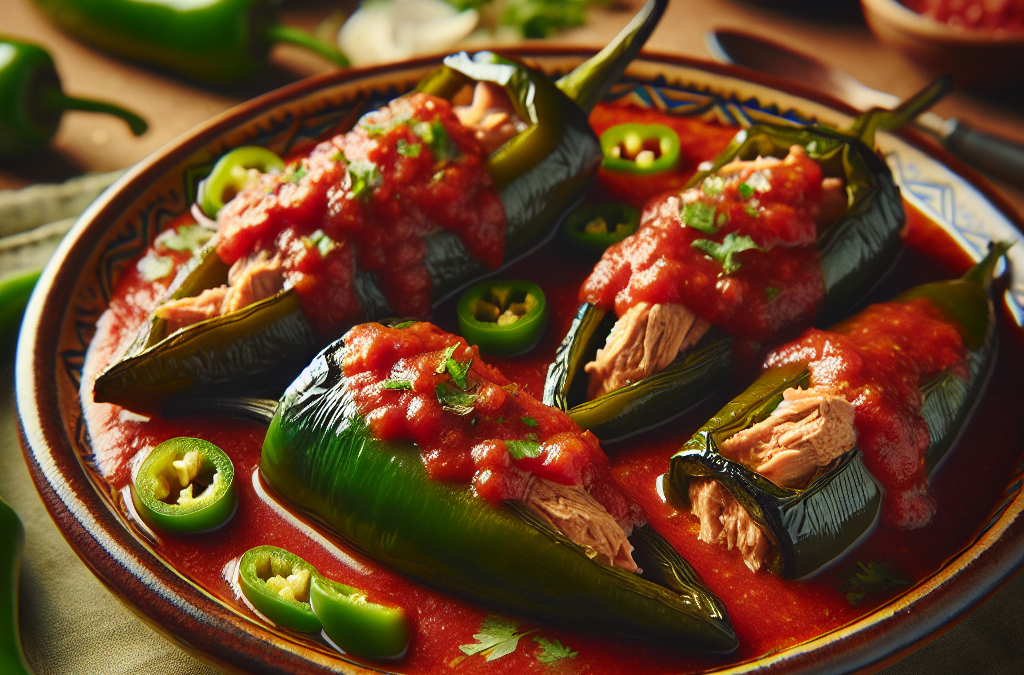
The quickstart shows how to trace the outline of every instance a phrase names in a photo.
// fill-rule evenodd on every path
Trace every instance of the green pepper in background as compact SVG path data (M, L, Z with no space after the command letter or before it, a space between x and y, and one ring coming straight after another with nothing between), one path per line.
M680 159L680 138L673 128L658 124L626 123L607 128L599 137L604 157L602 167L608 170L644 175L654 174L672 169L677 165Z
M585 254L594 261L598 260L607 248L636 232L639 226L640 210L626 203L609 203L605 204L583 206L572 212L564 221L562 227L563 238L577 251Z
M318 574L313 577L310 589L310 603L327 636L344 651L367 659L376 660L402 657L407 649L411 635L411 628L403 610L397 607L381 605L367 601L365 594L352 587L333 581Z
M37 45L7 37L0 37L0 157L13 157L22 156L45 147L57 130L63 111L78 110L108 113L124 119L135 136L141 135L147 128L146 122L133 113L117 106L92 100L67 96L61 89L61 83L52 58L48 52Z
M302 558L286 550L274 546L262 545L250 549L243 554L239 564L239 584L245 596L260 613L279 626L303 632L319 632L322 624L313 611L309 601L310 584L313 578L318 575L317 570Z
M341 52L303 31L280 24L276 16L277 0L35 0L35 4L59 27L70 35L102 51L130 60L158 67L199 80L222 84L251 78L261 70L270 47L279 41L296 44L313 51L341 66L348 66L348 60Z
M890 269L900 251L904 214L900 194L887 164L874 152L874 134L877 129L894 129L915 118L949 91L952 79L942 77L892 111L875 110L858 117L847 134L817 125L789 126L758 124L739 132L709 170L698 172L685 187L697 186L732 160L771 156L784 157L795 144L821 165L825 176L843 176L849 204L843 216L819 234L817 246L826 295L817 319L831 323L863 296ZM736 367L731 339L713 327L696 346L659 372L591 400L585 400L585 387L579 376L612 329L615 316L589 303L581 306L549 369L545 384L543 403L563 409L583 428L591 431L604 441L611 441L656 426L694 406L727 382Z
M367 423L352 404L349 383L342 370L346 347L341 339L318 356L288 390L276 408L263 404L261 412L273 414L261 454L261 472L270 487L293 505L330 526L338 534L380 562L419 581L497 609L551 623L649 641L678 649L692 648L725 654L735 650L738 643L722 602L702 584L698 575L651 526L636 527L630 538L642 576L601 563L525 507L511 502L498 509L476 495L471 485L429 479L418 448L412 443L374 439ZM238 405L247 415L258 416L258 406ZM213 405L196 403L196 409L211 410Z
M20 639L18 617L18 593L19 575L24 542L24 529L18 514L0 497L0 671L6 675L31 675L31 670L25 661Z
M13 355L22 315L36 283L40 275L40 271L32 271L14 276L0 281L0 365L5 364Z
M504 88L521 119L530 121L530 126L489 155L486 168L500 190L507 221L505 263L511 262L538 246L554 231L561 213L583 194L601 162L600 146L588 122L587 113L615 83L655 27L668 0L650 0L608 47L554 83L539 71L489 52L451 55L419 84L416 90L449 99L473 81L493 82ZM166 401L200 391L207 396L241 394L279 393L325 344L302 315L297 293L290 288L241 310L200 322L167 336L164 322L154 317L146 323L126 357L99 375L94 386L94 399L146 414L156 413ZM427 266L435 306L470 282L492 271L469 255L455 234L445 231L425 237ZM191 265L194 275L180 274L170 288L172 298L187 297L227 281L228 269L209 247ZM356 275L355 290L369 320L395 316L372 275Z
M176 437L163 442L156 446L144 460L133 480L131 493L136 510L146 523L162 531L174 533L196 533L209 531L220 527L232 517L237 505L237 495L234 483L234 467L229 457L218 446L198 438Z
M457 307L458 320L461 334L469 344L478 346L483 353L497 355L512 355L529 351L537 344L547 323L548 310L544 293L536 284L526 281L503 281L487 280L470 287L463 295Z
M726 458L718 452L718 443L767 417L782 400L782 391L792 387L807 388L810 379L806 364L797 363L765 370L751 386L717 413L672 457L667 487L673 502L688 510L690 482L696 477L719 479L770 539L776 554L768 563L769 570L788 579L807 577L842 556L875 526L881 506L881 490L864 465L859 448L854 448L837 460L836 464L802 489L783 488L740 463ZM924 459L929 474L945 456L968 419L993 365L996 348L994 308L989 293L994 267L1010 246L996 242L986 257L959 279L920 285L896 297L896 303L923 297L930 299L963 336L967 351L964 373L944 372L922 386L922 417L928 426L930 443Z

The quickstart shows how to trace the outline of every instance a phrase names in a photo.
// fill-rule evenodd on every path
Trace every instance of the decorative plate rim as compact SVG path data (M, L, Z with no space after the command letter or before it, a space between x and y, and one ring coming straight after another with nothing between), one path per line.
M287 637L226 610L220 602L170 568L126 528L84 466L64 428L58 401L59 329L71 318L66 311L78 276L110 224L171 167L209 145L224 134L265 113L322 90L438 63L439 54L397 63L329 73L298 82L236 106L169 143L127 172L81 216L44 271L24 316L15 366L17 414L20 438L33 481L47 509L69 544L95 575L137 615L174 642L220 669L285 673L382 672L340 660L336 653L296 644ZM825 663L837 673L875 667L917 647L951 621L959 618L1005 581L1024 561L1024 494L1019 490L981 537L913 589L853 623L774 654L758 657L715 672L736 673L759 669L774 672L819 673ZM662 53L643 52L638 62L701 71L738 80L850 115L857 112L841 101L803 86L745 69ZM984 198L1018 231L1024 230L1022 217L978 174L924 136L912 130L897 135L904 142L948 168ZM525 59L585 58L597 51L573 47L529 46L500 51Z

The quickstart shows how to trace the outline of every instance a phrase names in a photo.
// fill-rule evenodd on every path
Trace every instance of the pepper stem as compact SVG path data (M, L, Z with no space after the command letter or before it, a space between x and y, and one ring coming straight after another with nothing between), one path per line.
M953 78L949 75L943 75L892 110L887 110L876 108L857 117L851 127L850 134L857 137L869 147L874 147L874 137L877 130L893 131L912 121L932 106L952 90Z
M126 122L134 135L139 136L146 132L148 128L147 122L131 111L112 104L95 100L68 96L59 90L53 89L45 93L45 106L49 109L58 111L69 110L77 110L110 114L120 118Z
M343 67L350 66L350 61L342 52L302 30L281 24L272 24L267 28L266 37L270 43L284 42L297 45L306 48Z
M990 243L989 250L985 257L968 270L962 278L966 281L971 281L979 284L988 292L992 282L995 268L998 262L1013 245L1013 242L1005 242L995 241Z
M628 65L638 54L659 21L667 5L667 0L649 0L617 37L597 54L557 81L556 86L588 114L619 79Z

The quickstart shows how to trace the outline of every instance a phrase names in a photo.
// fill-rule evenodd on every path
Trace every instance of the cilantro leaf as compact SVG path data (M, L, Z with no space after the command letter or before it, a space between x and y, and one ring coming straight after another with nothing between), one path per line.
M478 627L479 632L473 636L477 643L461 645L460 650L465 654L470 656L482 653L487 653L486 661L490 662L512 653L518 648L519 639L537 629L518 634L520 623L511 620L495 616L487 616Z
M297 167L289 167L287 168L282 180L293 183L297 183L308 174L308 169L303 165L301 164Z
M410 320L395 324L389 327L396 329L404 329L409 327L419 322L416 320Z
M435 162L443 162L453 158L457 154L456 149L450 138L448 133L440 119L431 123L425 122L420 122L413 125L412 130L433 151Z
M744 204L744 210L746 214L752 218L759 218L760 214L759 208L752 203Z
M712 235L717 229L715 222L716 209L713 205L698 201L689 203L684 206L681 214L684 225Z
M725 185L722 177L718 176L709 176L702 182L702 191L709 196L714 196L720 194L723 190Z
M754 194L755 190L752 186L746 183L741 183L738 187L738 192L741 198L745 200L750 198Z
M404 156L413 158L418 157L422 149L422 145L418 143L409 143L403 139L399 139L397 142L396 147L398 154Z
M553 663L562 659L569 658L574 658L579 653L576 651L572 651L570 647L562 645L559 640L550 641L542 637L538 636L533 640L540 645L542 649L536 657L537 661L541 663Z
M319 228L307 237L302 237L302 241L308 246L317 248L321 258L326 258L330 252L340 245Z
M898 588L910 586L911 581L899 571L889 565L872 560L865 563L858 561L856 565L857 569L853 574L842 580L841 586L850 604L856 606L869 594L877 594Z
M152 282L168 276L174 271L174 262L173 258L165 256L160 256L150 253L139 260L136 267L145 281Z
M518 460L526 458L534 458L540 455L540 442L531 440L506 440L505 443L510 454L514 459Z
M734 254L747 250L763 250L747 235L737 236L730 232L720 243L704 239L699 239L691 242L691 246L703 251L714 259L722 264L724 274L731 274L740 268L741 264L734 261Z
M411 380L399 379L389 379L381 382L380 386L382 389L391 390L412 390L413 388Z
M435 391L437 398L443 409L458 415L467 415L472 413L475 402L477 398L476 394L464 392L458 390L445 383L440 383L435 386Z
M348 165L348 172L351 177L351 189L346 195L348 199L359 199L368 200L374 189L383 182L382 176L376 164L367 160L359 160Z
M446 348L442 356L438 367L435 373L442 373L447 372L458 388L464 391L467 386L467 375L472 363L472 358L464 363L458 361L453 358L454 352L458 346L456 343Z
M182 226L175 231L171 230L160 234L154 242L158 248L174 251L195 251L210 240L216 230L198 224Z
M533 417L525 416L520 419L526 426L531 427L537 427L538 423Z

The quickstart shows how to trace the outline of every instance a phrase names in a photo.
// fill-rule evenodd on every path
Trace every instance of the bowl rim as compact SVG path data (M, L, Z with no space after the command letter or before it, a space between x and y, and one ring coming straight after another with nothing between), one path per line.
M903 4L900 0L860 0L864 13L873 14L875 19L886 24L891 28L923 38L953 46L990 46L994 48L1024 46L1024 32L998 31L990 31L946 24L916 12Z
M169 168L248 119L321 89L395 71L437 64L440 54L395 63L333 72L299 81L231 108L162 147L130 170L80 217L42 274L25 313L15 364L17 419L20 439L30 474L49 514L78 556L111 592L158 632L216 668L233 672L375 672L340 660L336 653L293 644L285 635L226 611L221 604L160 560L147 545L132 534L98 492L65 432L58 405L56 353L59 333L77 276L112 219ZM1024 493L1019 493L987 533L935 573L902 596L849 625L772 655L759 657L718 672L730 673L759 668L797 673L820 673L823 657L837 670L873 669L918 647L989 595L1024 563ZM823 105L845 114L857 112L845 103L802 85L743 68L670 54L644 51L637 60L650 64L689 68L743 80ZM1022 217L978 174L923 135L910 129L897 135L952 169L985 196L1019 230L1024 231ZM523 59L585 58L598 50L574 46L526 45L499 51Z

